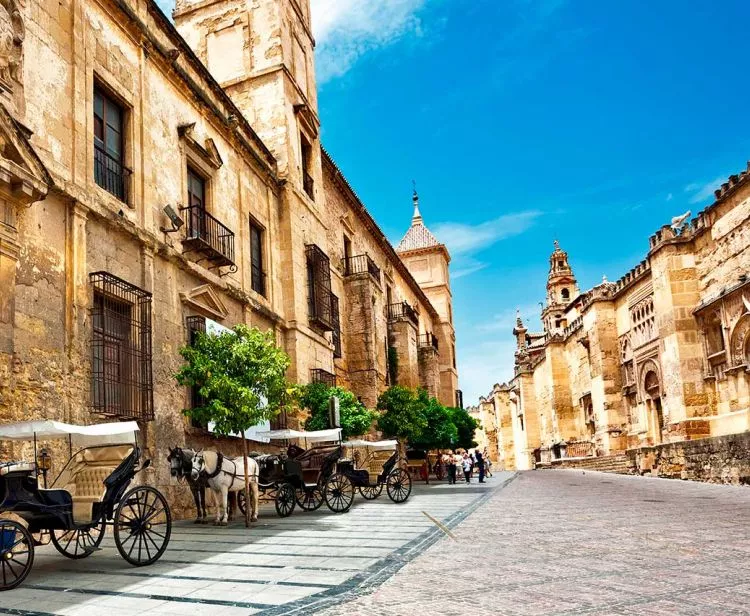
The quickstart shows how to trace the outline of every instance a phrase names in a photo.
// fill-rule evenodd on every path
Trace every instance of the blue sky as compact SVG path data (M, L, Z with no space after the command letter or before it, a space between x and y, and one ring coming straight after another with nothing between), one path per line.
M407 229L411 215L411 180L416 180L425 222L451 250L460 380L467 404L512 375L514 341L511 332L517 306L533 327L538 327L538 303L544 299L548 257L556 236L568 255L583 290L607 277L615 280L646 255L649 235L675 215L709 205L713 188L750 160L750 85L746 68L750 50L747 1L630 0L312 0L323 141L388 236L396 243Z
M607 277L615 280L645 256L650 233L688 209L695 213L711 202L712 189L750 160L750 80L746 78L750 44L746 31L747 2L552 0L385 0L375 10L362 1L312 0L318 43L319 100L324 142L389 237L396 242L405 231L411 215L411 180L416 178L424 221L451 250L460 381L468 404L512 375L514 341L511 333L517 306L534 327L538 327L538 302L544 300L548 258L555 236L567 252L583 290Z

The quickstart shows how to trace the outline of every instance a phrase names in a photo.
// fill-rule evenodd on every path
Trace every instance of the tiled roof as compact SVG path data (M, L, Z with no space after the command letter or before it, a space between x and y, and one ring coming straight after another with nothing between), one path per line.
M424 224L418 205L418 197L415 191L413 198L414 204L414 213L411 226L396 248L396 252L403 252L425 248L433 246L440 246L440 243Z

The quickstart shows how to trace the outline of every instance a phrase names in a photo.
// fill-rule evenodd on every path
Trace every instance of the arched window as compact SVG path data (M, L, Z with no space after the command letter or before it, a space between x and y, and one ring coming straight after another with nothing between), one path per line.
M568 288L563 288L561 292L561 297L563 301L568 301L570 297L570 293Z

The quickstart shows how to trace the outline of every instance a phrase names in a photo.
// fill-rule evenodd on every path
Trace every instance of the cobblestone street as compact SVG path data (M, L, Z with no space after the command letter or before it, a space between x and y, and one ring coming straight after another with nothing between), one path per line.
M223 530L184 522L176 524L168 551L159 563L142 569L131 569L118 557L108 537L103 550L82 561L69 561L48 547L39 550L36 563L24 586L0 595L0 614L43 615L47 614L124 616L144 613L217 616L307 614L326 616L363 615L409 615L664 614L750 614L750 489L569 470L531 472L514 475L497 473L485 486L418 485L406 505L394 505L385 496L371 503L358 497L350 514L332 515L324 509L279 520L266 504L259 524L249 531L237 524ZM448 537L423 512L443 522Z
M474 616L555 614L630 615L710 615L750 614L750 488L736 487L577 471L540 471L521 474L454 530L456 541L443 539L371 594L324 612L321 616L368 615L470 615Z

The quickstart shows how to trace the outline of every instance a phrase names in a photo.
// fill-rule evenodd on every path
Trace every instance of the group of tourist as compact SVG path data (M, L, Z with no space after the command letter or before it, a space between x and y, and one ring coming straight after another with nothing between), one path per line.
M471 479L475 470L478 474L478 483L484 483L485 476L492 477L491 468L491 462L488 456L486 448L483 453L477 449L471 452L464 450L449 451L442 454L441 461L447 470L448 476L449 484L456 484L459 468L463 471L465 483L471 483Z

